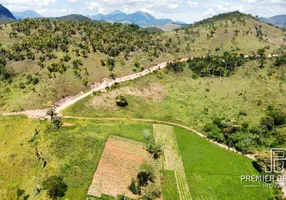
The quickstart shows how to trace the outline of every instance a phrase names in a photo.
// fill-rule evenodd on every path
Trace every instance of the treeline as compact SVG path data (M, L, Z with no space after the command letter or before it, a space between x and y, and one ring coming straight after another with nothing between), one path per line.
M184 66L188 68L198 76L202 77L217 76L228 76L238 67L242 66L247 60L243 54L237 55L239 54L233 54L228 52L224 52L223 56L214 56L208 55L207 57L195 58L190 59L186 62L172 62L167 64L166 69L175 72L181 72L184 70Z

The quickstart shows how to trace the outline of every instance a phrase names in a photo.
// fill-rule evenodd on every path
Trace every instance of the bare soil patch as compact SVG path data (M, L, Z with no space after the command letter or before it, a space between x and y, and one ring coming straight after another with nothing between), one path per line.
M115 197L120 194L124 194L130 198L134 198L139 197L131 193L128 188L131 182L131 178L136 178L142 164L147 163L153 166L157 179L159 179L159 170L160 164L158 160L154 160L151 154L148 153L145 148L145 144L124 138L119 137L115 136L110 136L106 144L96 171L94 175L92 183L88 191L88 195L99 197L103 194L109 195ZM160 185L160 180L155 182Z

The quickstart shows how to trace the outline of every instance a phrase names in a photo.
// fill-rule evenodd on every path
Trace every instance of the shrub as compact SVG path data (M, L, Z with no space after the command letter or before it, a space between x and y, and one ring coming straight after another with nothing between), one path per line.
M125 97L121 95L120 95L116 97L116 104L121 107L125 107L128 106L128 103Z
M154 156L152 157L156 159L159 158L162 152L162 147L160 145L156 145L153 141L149 141L147 144L147 151Z
M17 194L18 200L25 192L25 190L17 189Z
M62 122L61 118L57 117L52 120L52 124L55 129L59 129L62 124Z
M71 56L70 58L69 54L66 54L63 58L64 61L67 62L71 60Z
M173 72L178 73L183 71L183 64L179 62L171 62L167 64L166 69Z
M223 143L225 142L225 140L224 136L217 127L216 128L212 130L209 132L208 133L207 137L213 140L218 142Z
M239 116L247 116L247 113L243 111L239 111Z
M140 187L138 186L134 178L132 178L131 183L129 187L129 189L133 194L137 195L141 193ZM121 197L120 199L122 199Z
M64 197L65 193L66 192L68 187L63 181L63 177L56 176L52 176L47 179L47 180L43 182L43 189L46 190L47 190L47 194L49 197L50 198L55 200L59 197Z
M261 117L260 124L264 126L269 130L273 129L274 127L274 120L271 116L267 116L262 118Z
M278 67L279 66L286 64L286 54L277 58L276 59L276 60L274 64L274 65Z
M286 120L285 122L286 118L286 113L284 113L276 109L275 110L271 110L268 114L272 119L273 117L274 123L274 125L277 126L285 124Z
M19 83L19 88L21 89L25 89L26 87L24 83Z

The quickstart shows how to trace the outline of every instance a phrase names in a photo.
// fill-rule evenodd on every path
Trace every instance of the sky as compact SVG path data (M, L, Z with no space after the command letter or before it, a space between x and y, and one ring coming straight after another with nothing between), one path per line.
M177 20L192 23L217 14L227 12L238 10L244 13L266 17L269 17L280 14L286 14L286 0L0 0L0 3L13 12L29 10L34 10L44 17L52 17L61 16L69 14L82 14L86 16L91 15L95 15L99 13L107 14L115 10L119 10L126 13L132 13L139 10L150 13L157 18L169 18L175 21Z

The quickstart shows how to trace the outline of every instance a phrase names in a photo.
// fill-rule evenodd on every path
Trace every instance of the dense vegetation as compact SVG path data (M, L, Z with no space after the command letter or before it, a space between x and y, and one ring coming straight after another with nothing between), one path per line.
M208 133L208 137L214 140L222 143L226 143L228 146L233 147L244 153L254 153L257 149L262 148L266 148L277 147L285 144L286 140L285 133L277 130L276 127L285 125L286 114L279 109L275 109L271 106L269 106L266 116L262 117L259 124L249 127L249 124L245 122L241 124L234 120L228 120L221 118L217 118L212 121L214 123L208 124L204 127L204 131ZM240 111L239 115L248 115L245 113Z

